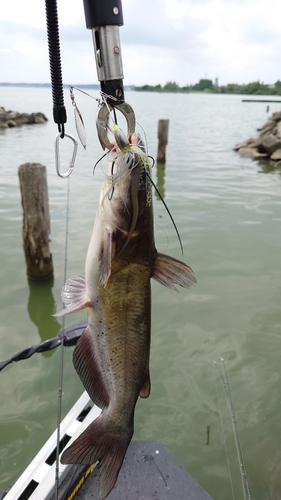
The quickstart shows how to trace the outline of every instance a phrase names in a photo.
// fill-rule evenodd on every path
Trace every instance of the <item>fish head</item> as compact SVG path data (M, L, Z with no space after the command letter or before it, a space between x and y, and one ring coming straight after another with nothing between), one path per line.
M128 140L120 129L115 134L116 143L114 148L110 152L105 178L101 194L100 207L108 224L116 230L120 230L124 232L125 242L121 247L122 252L128 244L138 224L141 223L141 218L150 210L152 201L150 176L151 168L150 160L146 154L144 144L139 134L131 134Z

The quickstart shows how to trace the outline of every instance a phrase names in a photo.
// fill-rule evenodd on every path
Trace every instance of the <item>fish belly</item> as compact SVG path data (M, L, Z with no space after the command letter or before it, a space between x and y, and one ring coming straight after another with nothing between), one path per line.
M137 399L143 387L147 382L149 367L150 335L151 311L150 269L146 266L131 263L114 272L114 267L106 287L100 287L100 298L95 304L94 309L90 310L88 318L99 368L108 396L113 414L118 414L118 420L122 411L122 421L130 418Z

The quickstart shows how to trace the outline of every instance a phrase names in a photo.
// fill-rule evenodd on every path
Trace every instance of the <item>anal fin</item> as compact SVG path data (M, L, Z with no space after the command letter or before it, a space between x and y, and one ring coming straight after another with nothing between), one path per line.
M164 254L158 253L156 257L151 277L160 283L169 288L178 291L174 285L176 284L185 288L189 288L194 285L197 281L191 268L186 264L174 258Z

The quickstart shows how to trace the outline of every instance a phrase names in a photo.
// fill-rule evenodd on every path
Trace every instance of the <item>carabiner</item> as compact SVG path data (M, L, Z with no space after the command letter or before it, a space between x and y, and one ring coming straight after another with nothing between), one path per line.
M108 129L107 125L109 113L113 108L110 104L102 102L98 107L96 123L98 136L103 149L108 148L106 149L111 150L114 145L110 141L107 135ZM126 120L127 124L127 137L135 132L135 122L136 124L135 114L132 108L129 104L125 103L118 105L114 106L115 109L121 112L124 116Z
M74 168L74 165L76 157L78 145L78 143L75 138L71 135L67 133L64 134L64 137L66 137L72 140L74 144L73 152L71 160L69 163L69 167L67 171L64 173L61 172L60 167L60 160L59 145L60 133L58 133L55 138L55 160L56 170L58 175L63 178L66 178L71 175L72 172Z

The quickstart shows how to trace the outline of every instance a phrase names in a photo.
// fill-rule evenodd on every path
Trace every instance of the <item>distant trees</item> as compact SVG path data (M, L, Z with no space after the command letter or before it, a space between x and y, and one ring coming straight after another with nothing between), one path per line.
M156 85L157 86L145 85L141 87L135 87L135 90L140 91L146 91L165 92L176 92L180 91L180 89L179 85L175 82L167 82L163 88L160 84Z
M276 82L273 89L271 89L275 92L272 92L276 95L281 95L281 82L280 80L276 80L278 81Z
M213 85L212 80L206 79L201 79L196 85L192 86L188 86L180 87L176 82L172 81L167 82L163 87L159 84L155 86L146 85L139 87L135 87L135 91L145 91L168 92L179 92L202 91L211 91L215 88Z
M173 93L179 92L183 93L192 92L222 93L225 94L239 94L262 95L281 95L281 81L279 80L273 85L268 85L257 81L242 85L231 83L224 86L218 86L213 84L212 80L206 79L200 79L198 83L194 85L187 85L181 88L176 82L172 81L167 82L163 87L159 84L155 86L147 85L139 87L135 87L136 91L172 92Z
M145 85L141 87L137 87L136 85L135 89L137 91L154 91L159 92L163 89L162 88L160 84L159 85L153 86L149 85Z
M263 95L267 95L271 93L271 89L268 85L261 83L258 81L244 85L232 84L227 84L229 85L219 87L218 90L219 93L232 93L240 94Z
M180 88L179 89L179 85L175 82L167 82L165 86L163 87L162 91L167 92L178 92Z
M212 80L206 79L200 79L198 83L193 86L193 90L203 91L208 90L213 90L213 85Z
M258 81L247 84L240 85L236 84L228 84L225 86L218 87L215 91L219 93L224 93L231 94L233 93L238 94L261 95L281 95L281 83L279 80L273 85L269 85L262 83Z

